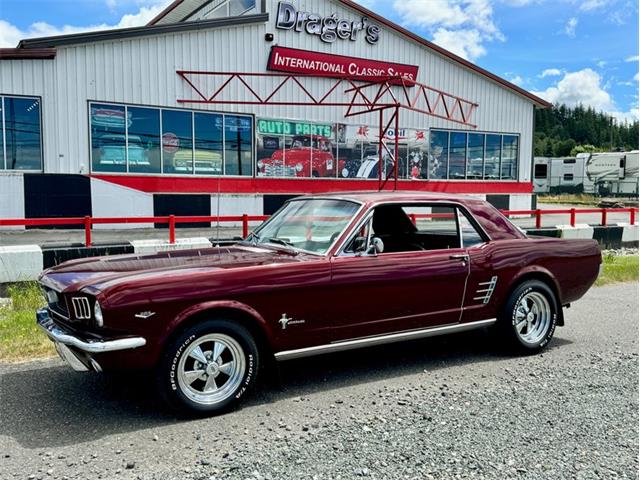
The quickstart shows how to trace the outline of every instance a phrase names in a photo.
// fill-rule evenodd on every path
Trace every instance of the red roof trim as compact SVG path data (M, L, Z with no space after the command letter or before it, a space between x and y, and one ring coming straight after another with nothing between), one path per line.
M543 108L551 108L552 104L543 99L492 73L462 58L406 29L360 5L351 0L337 0L342 4L357 11L367 17L374 19L378 22L422 45L427 47L457 63L479 74L484 76L509 89L527 98ZM148 25L154 25L177 7L185 1L183 0L176 0L156 17L150 21Z
M56 56L56 48L38 48L32 49L10 48L0 48L0 60L9 60L40 59L54 59Z
M149 25L154 25L181 4L185 0L174 0L171 4L162 11L147 24Z

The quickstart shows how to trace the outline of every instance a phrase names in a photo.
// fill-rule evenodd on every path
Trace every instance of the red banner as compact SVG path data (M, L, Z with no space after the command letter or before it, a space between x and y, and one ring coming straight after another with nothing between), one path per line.
M378 61L361 58L327 54L323 53L277 46L273 45L267 66L268 70L313 75L322 77L343 78L366 81L377 81L384 78L401 76L410 80L417 80L418 66Z

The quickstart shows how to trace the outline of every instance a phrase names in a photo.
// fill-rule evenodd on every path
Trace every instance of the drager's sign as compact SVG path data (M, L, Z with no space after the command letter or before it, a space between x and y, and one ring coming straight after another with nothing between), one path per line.
M336 14L327 17L323 17L318 14L298 11L295 6L290 3L279 1L276 23L276 28L286 30L293 30L319 36L322 41L329 43L333 43L338 39L355 41L359 38L364 37L367 42L374 45L379 41L380 35L380 26L369 23L367 18L363 18L357 22L350 21L343 19L338 19Z

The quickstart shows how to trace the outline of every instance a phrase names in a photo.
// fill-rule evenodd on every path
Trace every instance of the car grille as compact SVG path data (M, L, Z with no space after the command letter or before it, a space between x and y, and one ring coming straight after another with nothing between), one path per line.
M50 288L44 287L43 289L47 302L49 309L55 314L65 319L69 319L69 313L64 296L60 293Z
M293 177L297 176L297 172L295 167L280 165L271 165L267 164L264 168L264 176L285 177Z
M73 308L75 318L81 320L86 320L91 318L91 311L89 299L85 297L72 297L71 301Z

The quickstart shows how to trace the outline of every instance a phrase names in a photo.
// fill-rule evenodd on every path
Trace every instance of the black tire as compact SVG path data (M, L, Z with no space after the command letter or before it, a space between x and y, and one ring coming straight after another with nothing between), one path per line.
M534 354L543 350L553 337L557 324L559 309L559 304L555 294L545 283L537 280L528 280L517 286L512 292L502 310L498 323L498 329L505 346L513 352L521 354ZM528 322L528 314L523 316L525 310L522 306L523 302L532 306L532 310L537 311L543 311L546 303L548 310L548 315L539 315L537 319ZM523 321L527 323L520 327ZM533 308L534 302L537 306Z
M255 341L249 331L241 325L229 320L213 319L203 321L183 331L167 345L157 370L157 381L160 392L170 406L182 413L201 415L211 415L221 413L237 406L242 398L255 384L258 375L259 361L259 351ZM216 360L208 357L209 364L199 363L196 359L199 355L190 356L190 352L197 350L209 357L213 357L216 344L225 346ZM180 372L187 371L194 374L198 371L205 372L194 380ZM214 377L212 385L208 385L209 377ZM217 389L206 391L207 387Z

